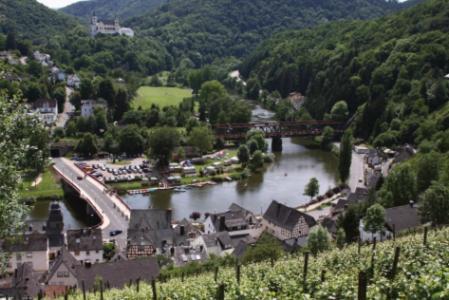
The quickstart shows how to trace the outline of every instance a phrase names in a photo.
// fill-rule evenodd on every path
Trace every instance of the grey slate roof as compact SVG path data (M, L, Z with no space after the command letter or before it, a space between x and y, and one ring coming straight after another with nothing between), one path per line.
M77 279L80 287L83 280L85 283L86 289L91 290L95 283L95 278L102 278L105 285L108 285L112 288L121 288L123 287L132 280L134 282L139 279L142 281L150 281L158 276L160 272L156 257L148 257L144 258L131 260L122 260L114 262L95 264L88 266L80 265L76 267Z
M394 229L397 232L417 227L421 225L422 223L418 212L418 208L416 206L408 205L404 205L402 206L394 207L385 209L385 220L388 227L392 230Z
M39 280L42 274L37 272L33 271L33 265L31 262L19 264L16 271L11 279L11 283L9 287L0 287L0 298L2 295L10 297L13 297L13 299L32 299L36 298L39 293L40 289L40 285Z
M34 233L24 235L13 239L14 240L8 240L3 243L3 249L7 252L27 252L46 251L48 248L48 237L44 234L33 232Z
M49 281L54 275L57 271L59 267L61 264L65 265L70 272L76 277L76 274L75 267L81 265L81 263L75 259L65 247L62 247L60 254L56 257L56 259L52 265L50 267L49 271L47 275L47 281Z
M204 241L206 245L206 247L214 247L218 245L220 246L222 250L225 250L233 248L233 243L229 234L226 230L222 232L214 233L202 235Z
M232 230L232 228L237 227L248 227L250 224L249 220L247 219L248 215L253 215L251 212L236 204L232 203L227 211L222 213L210 214L210 217L215 227L216 231L223 231L227 230L228 231ZM224 224L219 220L224 217ZM253 216L253 222L255 221Z
M99 251L103 249L102 234L101 229L81 229L77 230L67 230L67 242L68 250L72 252L83 251Z
M295 209L282 204L276 201L272 201L272 202L264 214L263 218L269 222L275 224L275 225L285 229L292 230L296 224L298 224L299 220L303 217L309 227L316 225L315 219L311 216L304 213L300 212Z
M369 189L357 187L354 193L350 193L347 199L347 204L350 205L360 203L365 201L368 200L368 196L369 192L368 190Z
M132 245L152 245L157 247L161 247L163 241L173 241L174 232L171 225L172 217L171 210L153 209L148 209L146 210L132 210L130 220L128 231L128 243Z

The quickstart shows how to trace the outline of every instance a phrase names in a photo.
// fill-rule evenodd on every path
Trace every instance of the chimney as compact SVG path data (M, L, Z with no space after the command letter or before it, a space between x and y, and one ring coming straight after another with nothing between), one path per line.
M185 226L184 225L180 225L180 235L183 236L185 235Z
M220 216L219 223L219 231L225 231L226 228L225 223L225 216Z

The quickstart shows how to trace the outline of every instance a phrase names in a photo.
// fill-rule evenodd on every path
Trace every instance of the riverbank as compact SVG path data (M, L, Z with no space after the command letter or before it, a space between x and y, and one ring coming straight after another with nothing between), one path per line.
M20 194L21 198L26 199L59 199L63 197L64 193L61 185L57 176L53 170L51 166L48 166L42 174L40 174L41 180L33 186L36 179L36 175L24 175L20 190Z

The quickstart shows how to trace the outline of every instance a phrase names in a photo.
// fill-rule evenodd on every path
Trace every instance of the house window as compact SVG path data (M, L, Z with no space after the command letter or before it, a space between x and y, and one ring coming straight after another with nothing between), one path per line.
M65 278L69 277L69 272L67 271L58 271L57 273L57 277L60 278Z

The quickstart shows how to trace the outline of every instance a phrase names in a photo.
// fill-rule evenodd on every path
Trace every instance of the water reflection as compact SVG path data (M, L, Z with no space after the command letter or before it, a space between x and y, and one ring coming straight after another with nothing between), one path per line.
M187 217L194 211L203 212L218 212L226 209L234 202L256 213L260 213L266 209L272 200L277 200L291 206L298 206L307 201L308 197L303 195L305 186L312 177L316 177L320 183L320 192L322 193L337 183L337 159L332 153L309 149L302 145L302 139L283 139L283 152L276 154L274 162L267 167L265 172L253 175L244 181L238 182L225 183L201 189L193 189L184 193L160 192L146 196L138 195L125 197L126 201L134 208L144 209L149 207L160 208L172 208L175 220Z

